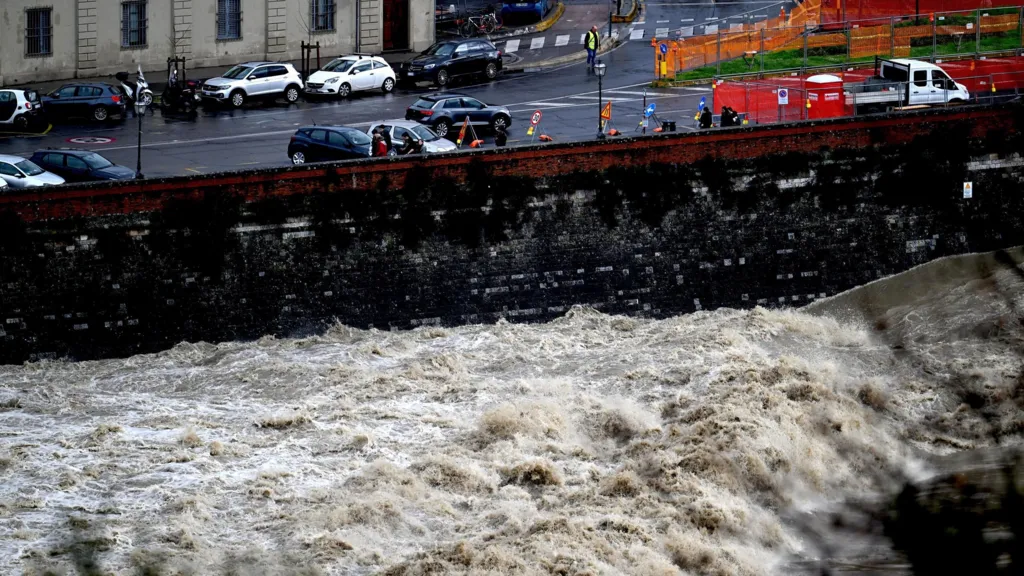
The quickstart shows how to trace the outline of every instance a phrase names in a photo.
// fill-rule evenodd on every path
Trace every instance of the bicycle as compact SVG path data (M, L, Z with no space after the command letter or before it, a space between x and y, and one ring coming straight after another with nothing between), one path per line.
M463 37L471 37L480 33L487 34L491 34L502 27L502 22L493 12L477 16L469 16L465 21L460 28L460 32Z

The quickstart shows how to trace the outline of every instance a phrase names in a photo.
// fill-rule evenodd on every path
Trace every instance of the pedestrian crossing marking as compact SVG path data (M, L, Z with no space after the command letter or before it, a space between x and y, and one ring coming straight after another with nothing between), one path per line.
M660 24L668 23L671 21L667 20L658 20L657 23Z
M531 39L530 50L535 50L543 48L545 41L545 37L539 37Z
M635 29L631 32L630 36L630 40L642 40L645 34L645 30L641 28L639 29Z
M693 36L694 32L694 28L692 27L685 27L680 30L682 36L686 37Z
M706 25L704 33L707 34L714 34L718 32L718 25Z
M580 37L580 44L584 44L586 39L586 33L582 33Z
M556 38L555 47L559 47L568 45L570 39L570 35L557 35Z
M692 18L688 18L684 19L681 19L681 22L685 23L688 22L692 22L695 20Z
M520 39L515 39L507 41L505 48L505 53L513 53L519 50L520 43Z
M665 27L663 28L657 28L655 34L656 38L662 38L668 35L669 29L670 28Z
M712 21L717 20L720 18L716 17L708 17L704 19L707 21Z

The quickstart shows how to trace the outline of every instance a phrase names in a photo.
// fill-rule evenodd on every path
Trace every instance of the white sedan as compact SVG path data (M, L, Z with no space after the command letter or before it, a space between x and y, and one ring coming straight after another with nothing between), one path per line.
M18 156L0 155L0 181L6 182L10 188L16 189L64 184L64 178L44 170L29 160Z
M394 89L396 82L395 72L383 58L372 56L360 56L345 56L334 59L320 70L312 74L305 82L305 94L310 95L333 95L347 98L352 92L359 91L380 90L385 93L389 93Z
M388 155L396 155L397 151L403 144L403 135L408 133L412 137L423 141L423 153L453 152L458 149L455 143L440 137L429 128L413 121L397 119L389 121L378 122L371 125L366 133L372 137L373 131L379 128L389 134L393 145Z

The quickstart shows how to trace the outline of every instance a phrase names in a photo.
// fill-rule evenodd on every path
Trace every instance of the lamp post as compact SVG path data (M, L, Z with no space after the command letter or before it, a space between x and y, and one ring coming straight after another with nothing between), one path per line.
M598 129L597 139L604 139L605 135L603 131L603 121L602 117L603 109L602 79L606 72L606 65L600 60L598 60L594 67L595 74L597 75L599 82L599 106Z
M138 119L137 159L136 179L143 179L144 177L141 171L141 149L142 127L142 118L145 114L147 106L137 93L134 103L135 112Z

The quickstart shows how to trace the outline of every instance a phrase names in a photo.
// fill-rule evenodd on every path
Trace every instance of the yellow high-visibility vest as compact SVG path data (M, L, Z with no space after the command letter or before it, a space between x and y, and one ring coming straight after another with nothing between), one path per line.
M592 31L588 31L587 36L587 48L595 51L598 39L598 34Z

